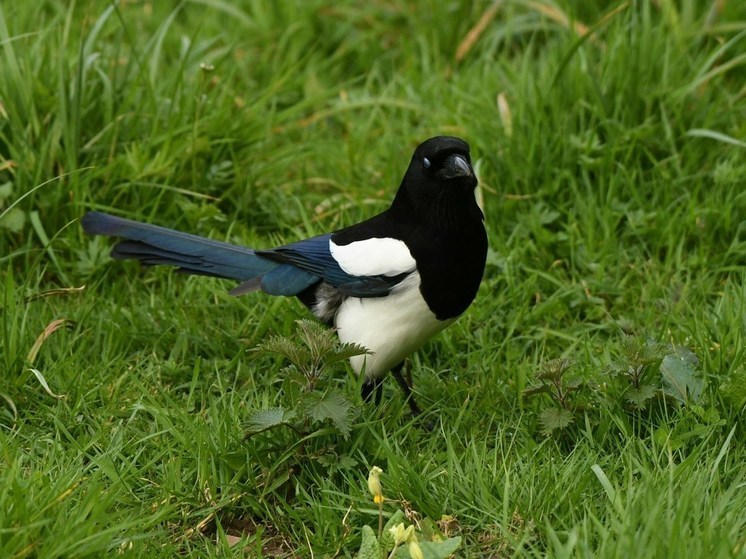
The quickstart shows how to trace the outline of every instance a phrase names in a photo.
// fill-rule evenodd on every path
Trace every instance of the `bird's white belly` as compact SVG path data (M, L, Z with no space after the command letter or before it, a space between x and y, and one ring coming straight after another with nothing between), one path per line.
M359 344L370 350L372 354L353 357L351 363L356 373L360 374L364 370L366 378L379 378L410 354L420 348L428 339L453 322L456 319L438 320L428 307L420 292L420 278L418 273L414 272L393 289L388 296L376 298L359 298L349 297L343 302L336 314L335 323L341 342Z

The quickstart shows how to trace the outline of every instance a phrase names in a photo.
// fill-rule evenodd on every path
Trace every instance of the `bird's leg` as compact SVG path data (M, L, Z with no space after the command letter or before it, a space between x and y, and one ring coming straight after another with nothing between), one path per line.
M363 383L361 389L361 396L364 402L370 402L374 391L375 391L374 401L377 406L381 404L383 392L383 378L377 379L366 379Z
M422 413L414 398L414 396L410 385L404 377L402 372L406 361L403 361L395 366L391 371L394 377L401 388L406 398L413 416L417 417Z

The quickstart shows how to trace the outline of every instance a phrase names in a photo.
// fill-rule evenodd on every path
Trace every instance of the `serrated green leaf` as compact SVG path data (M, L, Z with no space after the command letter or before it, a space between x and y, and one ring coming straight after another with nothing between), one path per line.
M340 343L334 331L315 321L306 319L302 319L297 321L298 326L297 331L304 344L309 348L311 359L316 362L323 362L327 367L337 362L348 359L354 356L369 353L367 349L357 344L345 343Z
M326 365L329 366L341 361L344 361L354 356L373 353L361 345L350 343L345 343L343 344L339 344L325 355L324 358Z
M656 388L649 384L643 384L638 388L631 386L625 394L625 399L637 409L644 409L647 401L655 395Z
M571 366L572 364L571 360L567 358L556 358L548 361L542 364L538 370L537 377L541 379L549 380L554 382L558 382Z
M666 355L661 362L660 371L662 375L663 388L664 392L682 403L693 402L698 402L701 398L704 385L703 380L696 374L697 357L691 352L684 348L678 348L675 353Z
M364 525L362 529L362 539L360 548L357 555L357 559L381 559L381 551L379 543L373 530L370 526Z
M295 415L294 411L289 411L279 407L254 411L247 420L247 430L250 434L254 434L288 423L292 420Z
M293 364L300 368L311 359L311 352L305 347L297 343L286 337L276 336L272 336L258 346L258 349L280 354Z
M297 334L309 350L312 359L317 359L332 350L338 343L332 330L315 321L307 319L301 319L297 321Z
M356 344L343 344L339 342L334 331L315 321L306 319L297 320L297 326L294 337L273 336L263 343L257 346L257 349L277 353L289 360L303 378L301 382L312 386L324 375L325 371L338 362L346 360L353 356L369 353L364 347Z
M351 430L352 409L353 409L352 403L343 395L335 391L329 391L322 397L308 407L307 410L308 415L315 421L331 420L334 426L340 431L343 436L347 437Z
M647 365L656 361L661 357L662 351L661 345L656 341L639 337L624 335L620 342L621 351L630 365Z
M553 407L543 409L539 416L539 421L542 427L542 432L546 435L550 435L553 431L565 428L572 423L574 419L573 415L569 410Z
M583 385L585 381L581 378L571 378L567 379L563 379L564 386L565 390L579 390Z
M609 368L608 373L612 376L623 374L633 378L641 376L648 368L662 357L663 351L661 344L653 340L637 337L627 335L623 335L620 339L617 354L614 358Z

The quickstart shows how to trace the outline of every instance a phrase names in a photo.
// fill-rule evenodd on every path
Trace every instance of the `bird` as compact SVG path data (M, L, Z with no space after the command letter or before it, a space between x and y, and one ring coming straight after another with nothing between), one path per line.
M437 136L418 144L390 206L381 213L354 225L271 249L253 249L95 211L88 212L80 219L85 233L122 238L111 250L112 259L134 259L145 265L170 265L184 273L237 280L239 284L231 292L234 296L261 290L269 295L296 296L317 319L335 329L341 342L362 345L369 353L352 357L350 363L355 373L364 375L361 390L362 399L369 401L375 391L375 402L381 404L383 380L390 370L403 391L413 416L422 413L402 372L406 358L462 315L475 299L483 276L488 246L483 213L475 197L478 181L471 161L469 144L458 137Z

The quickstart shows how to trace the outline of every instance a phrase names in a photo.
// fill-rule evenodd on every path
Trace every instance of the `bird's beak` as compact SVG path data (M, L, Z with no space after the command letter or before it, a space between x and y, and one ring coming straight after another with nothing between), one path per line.
M471 166L464 156L457 154L449 155L444 162L441 170L438 174L443 178L448 179L459 177L472 177L474 172Z

